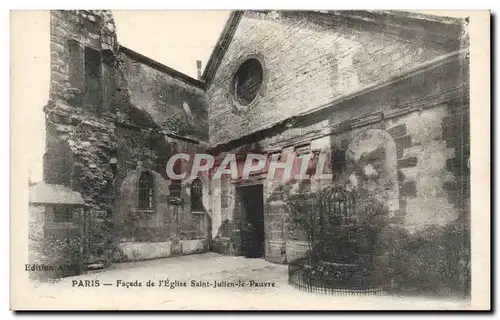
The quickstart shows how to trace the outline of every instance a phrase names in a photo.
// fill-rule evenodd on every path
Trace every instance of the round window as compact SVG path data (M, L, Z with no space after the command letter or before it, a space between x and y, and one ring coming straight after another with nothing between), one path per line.
M240 66L235 75L234 82L234 95L238 103L245 106L251 103L256 97L258 93L262 83L263 77L263 69L261 63L256 58L252 58L247 60Z

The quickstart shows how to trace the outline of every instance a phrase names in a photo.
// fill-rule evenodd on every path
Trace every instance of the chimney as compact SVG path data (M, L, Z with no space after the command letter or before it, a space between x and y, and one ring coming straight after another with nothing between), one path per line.
M201 67L202 69L202 62L201 60L197 60L196 62L197 70L197 79L200 80L201 80L202 76Z

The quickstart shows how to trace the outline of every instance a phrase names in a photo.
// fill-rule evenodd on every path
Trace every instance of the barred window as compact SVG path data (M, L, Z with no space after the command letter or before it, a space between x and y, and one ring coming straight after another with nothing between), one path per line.
M150 172L146 171L141 174L139 181L139 209L144 210L154 210L154 177Z
M194 211L204 211L202 199L203 199L202 184L202 183L199 179L195 179L192 184L191 187L191 210Z

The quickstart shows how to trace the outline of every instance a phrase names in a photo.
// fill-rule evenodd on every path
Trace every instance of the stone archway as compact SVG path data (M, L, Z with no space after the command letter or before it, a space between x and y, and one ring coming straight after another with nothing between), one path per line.
M395 141L388 133L383 130L377 129L368 129L357 134L350 142L347 149L346 156L349 166L349 188L363 192L387 205L390 216L394 216L399 209L399 192L397 170L397 151Z

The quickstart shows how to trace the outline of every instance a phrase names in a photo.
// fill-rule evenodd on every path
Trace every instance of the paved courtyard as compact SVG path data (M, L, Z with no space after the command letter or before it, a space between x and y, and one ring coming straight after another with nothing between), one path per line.
M54 284L37 284L34 292L38 298L44 300L43 305L62 308L81 308L82 304L100 309L128 309L219 309L306 309L341 310L366 309L464 309L469 307L469 301L452 298L381 296L337 296L314 294L300 291L287 284L287 266L270 263L262 259L247 259L243 257L222 256L214 253L194 255L147 261L116 264L103 271L65 278ZM154 286L147 286L148 282Z

